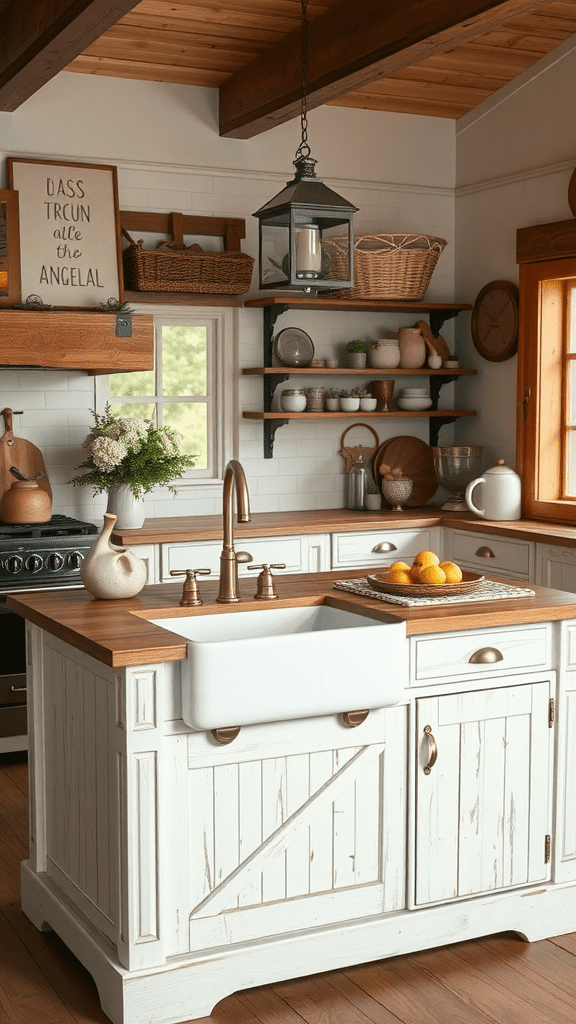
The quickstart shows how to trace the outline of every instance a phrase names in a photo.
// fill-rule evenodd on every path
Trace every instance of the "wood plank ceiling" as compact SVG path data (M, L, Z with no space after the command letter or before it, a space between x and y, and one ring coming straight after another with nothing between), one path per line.
M45 39L25 49L12 20L6 48L14 50L16 59L0 61L0 109L12 110L35 89L21 80L34 62L44 61L35 71L38 87L63 68L71 72L216 88L220 90L221 134L246 138L299 114L301 0L106 0L50 0L27 0L26 8L54 7L59 8L59 26L50 40L47 25L41 26ZM309 0L309 108L323 104L457 119L576 33L576 0L541 3L536 0ZM0 0L0 10L10 14L23 7L20 0ZM18 15L21 38L34 19ZM11 77L17 64L20 97ZM67 33L60 26L68 12ZM76 13L81 6L84 20L80 23Z

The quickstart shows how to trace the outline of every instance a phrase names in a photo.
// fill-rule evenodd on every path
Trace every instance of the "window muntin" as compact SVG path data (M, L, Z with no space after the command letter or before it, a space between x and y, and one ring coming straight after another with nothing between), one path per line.
M179 482L179 489L187 485L207 485L221 480L224 466L233 453L235 401L233 387L233 377L236 359L236 334L233 310L176 312L172 309L154 311L155 369L150 371L110 375L106 394L100 396L99 406L109 401L115 414L151 419L157 424L171 426L183 435L186 450L195 455L195 464ZM138 312L151 313L149 308L140 308Z

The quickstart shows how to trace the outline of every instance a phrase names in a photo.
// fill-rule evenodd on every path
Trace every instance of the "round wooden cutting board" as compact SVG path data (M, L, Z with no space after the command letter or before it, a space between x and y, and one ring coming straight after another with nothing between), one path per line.
M401 469L404 476L411 478L413 482L413 489L411 495L404 503L407 507L417 507L426 503L434 494L438 486L434 465L433 452L431 447L423 441L413 436L402 435L387 440L380 445L375 454L373 464L373 473L375 481L380 482L382 475L381 467L387 465L394 469Z

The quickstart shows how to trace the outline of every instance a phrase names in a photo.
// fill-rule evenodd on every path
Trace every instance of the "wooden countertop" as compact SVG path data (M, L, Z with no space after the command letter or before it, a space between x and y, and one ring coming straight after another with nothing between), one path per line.
M439 506L426 506L397 513L392 511L364 512L342 509L287 512L253 513L250 523L234 523L236 548L241 537L272 536L283 536L303 534L425 528L437 525L456 526L460 529L473 532L499 534L505 537L528 539L545 543L576 544L576 527L569 524L552 524L529 520L519 520L503 522L488 521L472 514L441 511ZM222 539L222 517L218 515L199 516L147 519L140 530L116 530L112 536L112 542L132 547L142 544L209 541Z
M214 613L227 614L263 607L262 602L253 601L256 582L253 578L241 580L242 600L235 605L216 604L218 581L200 581L200 590L204 605L193 609L179 607L182 583L147 586L136 598L114 601L96 600L84 590L41 592L9 596L6 602L9 608L47 631L106 665L118 667L185 659L186 645L182 638L147 621L148 618L167 618ZM358 610L382 621L406 621L407 635L416 635L576 618L576 595L531 585L535 597L472 603L432 608L408 609L333 589L334 581L362 576L367 570L353 570L276 576L278 599L270 603L272 607L325 604L351 611Z

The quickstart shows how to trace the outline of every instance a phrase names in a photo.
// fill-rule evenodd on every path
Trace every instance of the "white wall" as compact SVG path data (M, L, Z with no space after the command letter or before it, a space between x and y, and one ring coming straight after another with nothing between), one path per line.
M503 279L517 284L516 233L518 228L568 219L572 216L567 202L568 184L576 163L576 142L573 113L576 102L576 37L572 37L513 82L456 123L456 299L471 302L488 281ZM469 328L470 316L461 314L456 325L458 354L462 363L477 368L478 376L462 382L459 391L463 405L480 410L475 420L460 420L455 431L458 444L483 444L485 469L501 457L514 467L516 454L516 390L517 356L501 363L483 360L473 345Z
M278 192L292 175L292 160L299 141L298 120L249 141L221 139L217 133L217 91L62 73L13 114L0 113L2 187L6 187L5 157L14 156L113 163L118 167L121 208L244 217L248 234L242 249L257 257L257 223L251 214ZM454 124L446 120L325 107L310 112L309 137L319 176L358 207L356 233L406 230L442 236L449 243L436 268L428 294L432 301L451 300L454 292ZM92 421L93 379L82 374L53 371L0 370L0 405L25 411L14 420L15 432L42 447L54 493L54 511L99 522L105 500L92 498L89 489L69 487L68 481L82 458L80 444ZM264 461L261 423L240 420L238 455L247 470L253 511L340 507L344 504L343 458L337 454L347 420L292 422L277 432L274 459ZM310 332L319 356L338 354L350 337L376 338L414 320L408 316L382 317L365 314L293 313L283 315L277 327L298 326ZM209 514L220 510L220 492L204 490L195 500L158 491L148 498L147 515ZM239 366L262 365L261 311L240 310ZM427 420L372 420L380 438L408 433L428 439ZM253 410L262 408L261 378L238 377L239 409ZM372 444L372 434L362 430L347 436L347 443ZM450 342L453 326L450 322L444 332Z

